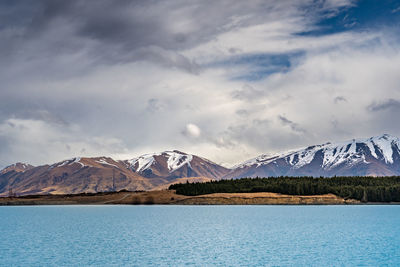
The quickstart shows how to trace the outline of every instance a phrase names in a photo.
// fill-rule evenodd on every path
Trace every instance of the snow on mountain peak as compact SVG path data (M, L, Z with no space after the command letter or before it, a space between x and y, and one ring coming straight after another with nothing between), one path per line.
M380 150L383 155L386 162L393 163L393 154L392 145L396 145L399 150L400 146L400 141L398 137L392 136L388 134L383 134L385 135L370 138L370 142L374 143ZM374 157L376 156L376 152L374 151L375 154ZM371 152L372 154L372 149Z
M131 169L137 172L141 172L149 168L150 168L154 161L154 156L158 156L162 154L154 153L152 154L145 154L136 158L129 160L128 161L129 164ZM136 169L134 169L134 167L136 164L138 165Z
M297 169L311 163L316 156L317 152L321 152L323 157L323 162L321 167L325 169L330 169L343 163L350 165L353 165L362 162L367 163L365 153L360 151L359 144L365 144L374 158L379 159L378 154L383 155L381 159L388 163L393 164L393 147L400 151L400 138L387 134L382 135L373 137L366 139L353 139L347 142L333 143L327 143L320 145L310 146L299 150L272 155L264 154L234 167L241 168L256 165L256 167L263 165L265 165L280 159L284 159L293 169Z
M166 151L158 153L146 154L134 159L129 160L128 162L131 168L136 172L142 172L150 168L154 164L156 163L156 156L163 156L167 163L168 171L172 172L178 169L187 164L190 168L191 167L190 163L193 159L193 155L188 154L175 150L171 151ZM135 169L135 164L137 166Z
M178 169L186 164L191 168L190 163L193 158L193 156L191 155L180 153L178 153L174 151L175 152L167 152L165 153L169 155L167 163L168 163L168 168L170 171L170 172L174 171Z
M103 157L98 160L96 160L94 161L103 165L107 165L113 167L118 168L118 166L114 164L108 162L107 160L108 159Z
M279 158L279 155L269 154L263 154L257 157L246 161L240 164L233 166L231 169L243 168L249 166L257 165L257 167L261 165L267 164L267 163L271 162L276 159Z
M64 161L55 163L49 166L48 170L50 170L57 167L62 167L68 165L80 164L80 168L87 167L93 167L92 165L86 164L81 161L84 158L78 157L74 157L76 158L72 158L65 160Z

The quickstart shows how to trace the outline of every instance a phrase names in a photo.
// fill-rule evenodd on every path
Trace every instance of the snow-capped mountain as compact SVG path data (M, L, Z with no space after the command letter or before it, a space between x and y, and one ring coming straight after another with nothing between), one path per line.
M384 135L363 139L354 139L346 142L336 143L327 143L319 145L310 146L306 148L284 153L273 155L263 155L247 161L234 167L229 174L223 178L228 178L278 176L284 175L291 176L323 176L346 175L375 176L400 175L400 138L385 134Z
M221 166L208 160L195 155L188 154L175 150L173 151L166 151L158 153L148 154L126 161L129 168L133 171L145 177L152 178L162 178L168 180L185 177L205 177L217 179L228 173L228 169Z
M19 195L36 194L46 194L50 193L57 194L87 193L116 191L124 189L132 191L139 190L150 190L154 188L163 188L169 184L177 182L194 181L207 181L211 179L218 179L229 172L229 169L197 156L177 151L166 151L161 153L147 154L130 160L118 161L108 157L85 158L77 157L52 164L34 167L28 164L18 163L9 166L0 171L0 196L8 195L10 188Z

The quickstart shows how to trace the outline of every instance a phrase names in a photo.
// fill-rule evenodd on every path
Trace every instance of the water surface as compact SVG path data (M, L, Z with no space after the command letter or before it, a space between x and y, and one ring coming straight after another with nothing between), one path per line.
M400 206L159 206L44 206L0 207L0 266L174 266L188 265L201 266L298 266L302 265L313 266L400 266Z

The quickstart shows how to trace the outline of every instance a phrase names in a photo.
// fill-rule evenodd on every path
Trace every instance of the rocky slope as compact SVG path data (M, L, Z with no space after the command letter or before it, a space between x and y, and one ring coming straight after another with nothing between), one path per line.
M147 179L127 169L123 163L115 161L112 158L100 157L98 158L75 158L67 160L50 165L46 165L30 168L24 171L11 170L3 173L0 177L0 195L7 195L10 188L19 195L55 193L56 194L63 194L87 192L104 192L124 189L133 190L146 190L154 187Z

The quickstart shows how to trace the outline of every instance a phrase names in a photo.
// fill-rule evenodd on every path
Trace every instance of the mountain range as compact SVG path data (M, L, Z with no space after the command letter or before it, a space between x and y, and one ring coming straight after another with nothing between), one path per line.
M78 157L49 165L35 166L24 163L17 163L9 166L0 171L0 196L6 196L12 192L19 195L40 194L67 194L118 191L123 189L132 191L161 189L177 182L194 182L224 179L235 179L245 177L307 176L322 176L327 177L336 176L391 176L400 175L400 138L390 135L385 134L365 139L355 139L345 142L315 145L300 149L278 154L264 154L235 166L228 168L224 167L204 158L175 150L143 155L129 160L115 160L109 157L82 158Z

